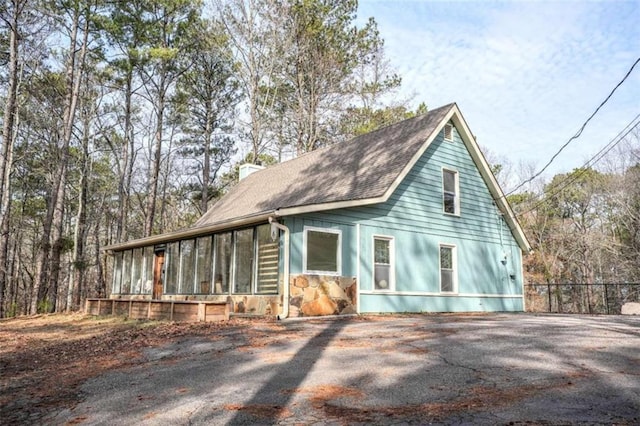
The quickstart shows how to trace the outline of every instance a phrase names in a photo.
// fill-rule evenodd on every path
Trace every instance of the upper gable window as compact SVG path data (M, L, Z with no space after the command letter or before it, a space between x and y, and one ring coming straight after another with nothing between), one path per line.
M323 275L340 275L341 271L341 231L335 229L323 228L305 227L304 232L304 255L303 259L304 263L304 273Z
M443 169L442 171L443 193L443 211L449 214L458 215L460 214L459 201L459 191L458 172L453 170Z
M445 124L444 129L444 140L447 141L453 141L453 125L449 124Z

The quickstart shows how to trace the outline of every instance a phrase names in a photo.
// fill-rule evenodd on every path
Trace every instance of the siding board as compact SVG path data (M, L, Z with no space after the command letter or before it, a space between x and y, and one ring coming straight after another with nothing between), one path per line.
M454 142L444 142L442 132L434 141L385 203L313 213L293 217L288 220L292 233L292 272L299 273L302 269L302 236L304 225L342 229L343 276L360 274L358 283L361 293L360 312L522 310L521 252L510 230L501 215L471 156L454 127ZM395 239L395 291L383 293L373 291L373 235L388 235ZM439 244L455 244L458 261L457 268L458 290L456 295L440 294ZM460 216L443 214L442 197L442 168L457 170L459 178ZM356 241L355 224L360 225L360 240Z

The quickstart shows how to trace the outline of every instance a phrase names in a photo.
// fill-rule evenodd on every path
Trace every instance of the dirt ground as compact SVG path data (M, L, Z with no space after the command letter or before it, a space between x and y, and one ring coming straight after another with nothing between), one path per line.
M358 316L339 320L283 321L235 318L223 323L178 324L166 322L127 321L121 318L97 318L80 315L52 315L0 321L0 424L77 424L142 425L173 424L205 425L306 424L535 424L553 425L580 424L640 424L640 318L613 316L513 314L415 315Z
M219 329L247 324L247 320L235 319L228 322L183 324L126 320L122 318L100 318L77 314L65 315L57 314L0 320L0 424L21 424L36 421L47 413L63 407L73 407L80 399L76 388L88 379L99 375L107 371L131 366L143 361L140 355L141 348L151 348L167 344L183 336L209 336Z

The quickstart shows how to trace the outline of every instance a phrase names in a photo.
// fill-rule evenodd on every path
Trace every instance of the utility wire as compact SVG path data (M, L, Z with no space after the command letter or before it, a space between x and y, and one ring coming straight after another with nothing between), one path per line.
M504 196L511 195L526 184L532 181L543 173L566 147L574 140L580 137L587 125L605 104L606 104L616 91L624 82L629 76L635 67L640 61L640 56L633 64L621 81L617 84L605 99L600 104L595 110L587 119L576 133L566 142L559 149L551 158L542 169L531 177L520 184Z
M582 165L583 166L570 176L559 182L549 189L550 193L546 194L543 198L530 208L522 212L516 214L516 216L522 216L536 209L546 202L552 197L558 194L581 177L588 169L590 167L599 161L616 146L625 139L628 134L639 126L640 126L640 114L638 114L623 130L619 132L617 136L613 139L586 162Z

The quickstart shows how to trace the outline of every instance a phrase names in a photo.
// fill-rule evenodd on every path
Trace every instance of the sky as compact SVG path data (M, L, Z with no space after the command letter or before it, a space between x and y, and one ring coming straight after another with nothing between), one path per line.
M359 0L358 22L374 17L385 42L385 53L391 64L403 78L402 89L398 96L410 98L413 107L424 101L431 109L456 101L481 147L491 152L489 156L506 159L514 165L522 163L534 165L538 171L551 157L582 125L625 75L640 55L640 1L437 1L415 0ZM566 148L543 176L549 178L558 173L564 173L582 165L608 143L640 113L640 63L589 124L581 136Z

